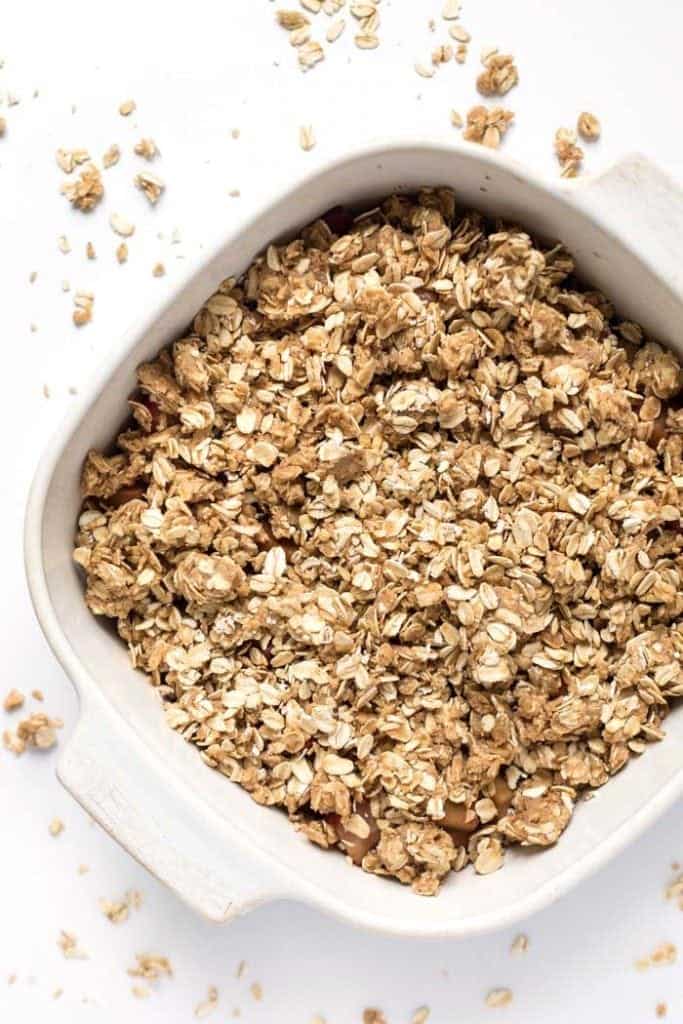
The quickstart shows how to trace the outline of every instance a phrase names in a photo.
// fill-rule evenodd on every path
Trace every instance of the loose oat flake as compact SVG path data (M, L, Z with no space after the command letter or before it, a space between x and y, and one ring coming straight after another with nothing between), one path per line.
M490 991L487 995L485 1001L487 1006L491 1008L502 1008L508 1006L512 1002L513 996L512 991L508 988L498 988Z
M53 837L58 837L64 830L64 824L61 819L57 818L53 818L48 827L49 834Z
M66 931L61 931L57 941L58 946L66 959L88 959L88 954L79 946L77 938L74 934Z
M19 690L12 688L6 695L3 702L3 707L5 711L10 712L19 709L24 705L25 699L23 694Z
M196 1006L194 1011L195 1017L202 1019L210 1015L218 1007L218 991L215 986L211 986L208 991L207 997Z
M484 96L505 95L519 80L518 71L511 54L501 54L496 51L488 55L482 60L485 70L478 76L476 84L479 92Z
M226 279L177 341L138 369L138 389L130 401L131 420L114 445L87 455L74 558L84 571L87 603L94 614L113 618L137 668L147 673L165 707L168 724L198 748L204 761L268 807L282 807L303 835L323 848L337 848L368 872L395 878L430 896L447 876L471 863L481 875L498 870L511 843L540 849L554 844L569 824L580 792L601 786L659 738L669 705L683 694L683 561L680 527L683 504L683 373L676 357L617 314L604 296L576 284L573 259L560 245L535 241L521 228L463 209L448 189L426 189L413 196L394 196L359 218L338 206L286 244L271 244L239 280Z
M157 146L153 139L149 138L142 138L134 145L134 152L138 155L149 161L153 160L158 155L159 151Z
M316 144L316 140L313 129L311 125L305 125L300 127L299 132L299 144L302 150L307 152L313 149Z
M466 140L476 142L493 149L498 148L502 139L514 118L513 112L500 107L487 108L481 104L470 109L467 114L467 121L463 136Z
M138 977L150 981L155 981L164 976L171 977L173 972L169 959L167 957L154 954L142 953L144 954L136 954L136 963L134 967L128 969L127 973L133 977Z
M84 212L89 212L100 202L104 193L104 188L100 171L94 164L88 163L76 180L67 179L62 185L61 190L73 207Z
M577 123L577 130L582 139L589 142L597 140L600 136L601 132L601 126L599 120L594 114L584 111L579 115Z
M136 186L141 190L149 202L154 205L158 202L165 188L164 182L157 176L147 171L137 173L134 180Z

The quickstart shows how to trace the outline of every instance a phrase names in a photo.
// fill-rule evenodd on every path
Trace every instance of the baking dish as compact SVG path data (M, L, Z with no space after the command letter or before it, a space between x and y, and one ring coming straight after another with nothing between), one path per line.
M337 203L370 205L380 195L425 184L452 185L462 203L516 220L540 236L562 239L576 258L581 275L612 297L621 313L639 321L655 336L683 353L683 193L642 157L633 155L597 178L549 185L499 155L474 146L401 143L372 145L332 160L206 250L212 254L188 275L169 302L149 314L112 348L97 377L47 451L34 480L27 511L25 549L29 585L38 619L54 652L77 689L81 704L79 722L59 761L58 774L64 785L100 824L146 867L205 916L221 922L266 901L285 898L305 901L355 924L402 935L461 937L507 925L552 902L635 838L683 793L683 709L674 710L667 722L668 736L579 808L559 845L541 853L509 851L504 870L482 878L469 871L450 876L437 899L420 898L394 882L351 869L340 855L321 851L297 834L283 814L256 805L245 792L205 766L194 749L168 728L155 693L130 666L126 650L109 627L89 614L71 552L79 500L78 479L87 448L108 444L126 415L126 398L135 386L135 367L182 333L197 309L226 275L239 274L269 241L290 233Z

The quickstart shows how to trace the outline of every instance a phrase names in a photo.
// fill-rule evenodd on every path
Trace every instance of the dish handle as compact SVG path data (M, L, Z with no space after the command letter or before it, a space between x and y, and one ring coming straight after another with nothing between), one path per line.
M116 744L108 741L111 731L103 711L89 701L82 709L78 723L62 754L57 770L60 781L95 820L144 866L192 907L211 920L223 923L277 897L269 888L259 882L245 856L222 842L209 822L202 819L194 806L189 814L180 793L171 798L157 761L143 747L132 759Z

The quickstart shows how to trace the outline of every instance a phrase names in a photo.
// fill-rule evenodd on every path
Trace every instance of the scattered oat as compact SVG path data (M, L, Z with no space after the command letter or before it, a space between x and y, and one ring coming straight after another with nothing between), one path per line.
M430 78L434 76L435 70L433 66L427 65L419 62L414 65L414 68L418 75L423 78Z
M119 264L122 264L126 262L128 258L128 247L125 242L121 242L117 247L115 251L116 257Z
M134 180L136 186L141 190L149 202L153 205L157 203L165 188L165 184L161 179L147 171L137 173Z
M77 937L72 933L61 931L57 941L57 944L66 959L88 959L88 954L79 947Z
M561 166L561 176L566 177L576 177L579 171L584 154L582 149L576 144L577 138L575 132L570 129L561 128L555 133L554 147L556 156Z
M152 275L158 278L164 276L166 272L165 266L162 262L158 262L153 265L152 271Z
M430 1009L426 1006L422 1006L415 1011L411 1019L411 1024L425 1024L429 1018L430 1014Z
M296 10L278 10L276 13L276 19L281 27L289 32L299 30L310 25L310 19L300 11Z
M47 750L57 743L56 730L63 726L62 720L57 718L52 719L42 712L35 712L27 718L20 721L14 734L8 730L3 733L3 742L6 747L18 756L22 754L28 748Z
M493 52L481 61L486 69L478 76L476 84L479 92L485 96L504 95L519 82L518 71L512 55Z
M61 190L73 207L84 212L89 212L100 202L104 193L104 187L99 169L93 164L87 164L76 180L67 180L61 185Z
M461 65L465 63L468 53L468 46L464 43L459 43L455 51L454 58L457 63Z
M584 111L579 116L577 122L577 130L582 139L589 142L597 140L600 136L601 132L601 126L599 120L594 114Z
M300 127L299 132L299 144L302 150L307 152L313 149L316 144L316 140L313 129L311 125L305 125Z
M489 148L497 149L514 118L513 112L500 107L487 108L480 105L470 109L467 114L467 124L462 136L467 140L479 143Z
M203 1018L212 1013L218 1007L218 989L214 986L210 986L208 990L207 998L198 1004L195 1008L194 1012L196 1017Z
M453 20L459 17L461 5L461 0L446 0L442 9L442 17L447 20Z
M134 152L138 155L149 161L153 160L159 153L158 147L157 146L153 139L145 137L139 140L134 147Z
M75 167L86 162L90 159L89 152L85 149L80 149L68 150L60 148L56 152L56 161L61 170L67 174L71 174Z
M314 40L310 40L298 48L298 61L300 66L303 71L309 70L324 59L324 52L321 45Z
M0 138L5 136L7 128L7 122L4 117L0 117Z
M94 296L87 292L79 291L74 294L74 309L72 315L72 319L74 324L79 327L84 326L92 320L94 301Z
M5 711L10 712L19 709L24 705L25 699L23 693L16 689L11 689L7 694L3 702L3 707Z
M453 58L453 48L449 45L440 45L434 49L431 56L432 64L436 67L442 64L447 63Z
M55 817L50 823L48 827L49 834L53 837L58 837L64 830L64 824L61 819Z
M66 236L62 235L58 237L58 247L63 254L67 254L71 252L71 246Z
M450 116L451 124L458 129L462 128L463 124L463 120L459 112L455 110L451 110Z
M322 7L322 0L298 0L303 8L313 14L318 14Z
M51 398L51 393L48 385L47 384L43 384L42 393L43 391L43 396L47 399Z
M668 1011L667 1004L663 1002L661 1002L656 1005L655 1010L656 1017L660 1019L666 1017Z
M136 104L134 100L128 99L120 104L119 109L119 114L122 116L128 116L134 112L136 108Z
M379 1008L370 1007L363 1010L362 1019L364 1024L387 1024L384 1014Z
M77 870L78 875L83 875L88 873L90 869L88 865L84 864L79 864Z
M138 984L131 985L131 991L134 997L140 999L144 999L148 998L151 994L151 990L147 986Z
M103 913L111 923L116 924L125 922L128 918L131 909L139 909L142 904L142 897L138 890L130 890L125 893L123 897L119 900L112 901L104 899L100 899L100 907Z
M157 980L163 976L172 977L173 971L168 957L158 955L157 954L136 954L136 965L127 971L130 976L142 978L153 981Z
M449 35L456 41L462 44L470 43L471 37L470 33L459 24L454 24L449 27Z
M646 970L653 966L673 965L677 960L677 948L672 942L664 942L659 945L650 955L639 959L634 963L637 970L642 971Z
M513 996L512 991L508 988L499 988L490 990L485 999L486 1005L491 1008L500 1008L508 1006L512 1002Z
M528 937L524 934L518 934L514 939L511 945L510 950L512 954L522 954L528 952L529 942Z
M133 235L135 230L135 226L118 213L112 213L109 220L110 226L114 232L123 237L129 237Z
M246 970L247 965L245 960L241 960L238 964L236 971L236 977L238 980L242 978Z
M665 898L670 901L675 901L677 904L679 909L683 911L683 874L681 874L672 881L665 889Z
M359 49L368 50L378 48L380 40L377 34L367 32L354 35L354 42Z
M346 26L346 22L343 18L335 21L328 28L326 34L326 39L328 43L333 44L343 33Z
M255 1001L261 1001L263 994L262 988L261 984L257 980L251 984L250 989L251 994Z
M119 146L117 144L113 144L104 152L102 159L103 167L107 169L115 165L119 162L121 153Z
M31 692L31 696L36 700L40 702L44 701L44 696L43 692L39 689L33 689Z
M92 260L96 259L96 252L93 243L89 240L86 245L86 255L87 259Z
M37 278L37 273L36 271L32 271L29 275L29 279L28 279L30 284L33 284Z
M63 279L61 283L61 288L62 292L66 292L65 293L70 291L70 283L67 279Z

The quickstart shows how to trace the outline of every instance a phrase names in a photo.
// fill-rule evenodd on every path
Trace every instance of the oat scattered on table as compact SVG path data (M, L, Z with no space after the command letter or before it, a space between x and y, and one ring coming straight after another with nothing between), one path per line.
M579 116L577 122L577 130L582 139L589 142L597 140L600 136L601 132L601 126L599 120L594 114L584 111Z
M604 296L576 285L573 258L559 245L537 242L521 229L460 208L449 189L391 198L360 218L339 207L286 243L269 245L238 281L227 279L196 315L187 334L139 369L130 422L116 443L85 460L75 558L83 570L91 612L113 618L137 668L147 673L164 704L169 725L198 747L204 761L270 807L282 807L309 841L342 851L365 871L394 877L421 895L435 895L443 879L471 863L480 874L501 868L507 845L546 847L561 839L582 791L600 787L661 736L668 705L683 694L683 597L680 528L683 505L683 373L676 357L618 316Z
M665 889L665 897L667 900L674 901L677 903L679 909L683 910L683 874L681 874L672 881Z
M132 99L127 99L120 104L119 109L119 114L126 117L131 115L135 111L136 107L136 102Z
M255 980L250 986L250 991L253 998L257 1002L262 1000L263 995L263 991L261 983Z
M455 127L459 129L463 127L463 121L462 117L459 112L453 109L450 113L450 118L451 124Z
M659 1002L655 1008L655 1016L659 1019L666 1017L668 1009L666 1002Z
M44 699L44 695L41 689L33 689L31 692L31 696L36 700L42 702Z
M159 153L158 147L152 138L144 137L137 142L134 147L134 152L138 155L149 161L153 160Z
M73 207L83 212L89 212L100 202L104 193L104 188L100 171L93 163L85 165L83 170L75 180L68 179L62 183L61 190Z
M326 41L331 44L341 37L346 27L346 21L342 18L338 19L329 26L326 32Z
M573 130L565 128L559 128L555 134L554 147L555 153L561 167L561 176L571 178L578 176L584 154L583 150L577 144L577 136Z
M90 160L89 152L85 149L76 149L70 150L59 148L55 155L57 164L64 173L71 174L76 167Z
M449 35L456 41L462 44L468 44L471 40L471 35L464 27L459 24L454 24L449 27Z
M527 952L529 947L529 942L528 937L524 934L518 934L514 939L509 950L513 954L523 954Z
M79 946L77 937L72 933L65 931L61 931L57 940L57 944L63 955L67 959L88 959L88 954Z
M56 817L50 821L48 828L49 834L53 837L58 837L64 830L64 823L60 818Z
M123 237L129 237L133 235L135 231L135 226L124 217L117 213L112 213L109 220L110 226L115 233Z
M151 990L147 986L138 984L131 985L131 992L135 998L142 999L148 998L151 994Z
M161 261L154 264L152 271L152 275L157 278L161 277L165 275L166 271L165 265Z
M654 949L652 953L635 961L635 966L637 970L642 971L648 970L650 967L672 965L677 962L677 947L672 942L663 942Z
M117 144L113 144L104 152L102 159L103 168L107 169L115 165L119 162L121 154L120 148Z
M518 69L511 54L501 54L496 51L487 55L482 61L485 69L477 78L476 85L479 92L486 97L506 95L519 81Z
M513 992L508 988L497 988L489 991L485 999L486 1005L491 1008L502 1008L510 1005L513 999Z
M447 63L452 60L454 54L453 49L449 44L437 46L432 52L431 57L432 64L436 67L442 64Z
M300 127L298 136L301 149L307 152L313 149L316 144L316 140L313 129L311 125L305 125Z
M210 1015L213 1011L217 1009L219 1000L217 987L213 986L209 986L207 997L196 1006L194 1011L195 1017L202 1019Z
M155 981L164 976L171 977L173 974L171 963L167 957L154 954L142 953L144 954L136 954L136 963L132 968L128 968L127 972L130 976L142 978L149 981Z
M363 1010L362 1018L363 1024L387 1024L384 1014L379 1008L370 1007Z
M57 743L57 730L63 726L62 720L58 718L51 718L43 712L35 712L28 717L20 721L14 733L7 729L3 734L3 740L5 747L20 757L27 749L48 750Z
M430 1016L430 1009L426 1006L422 1006L416 1010L411 1018L411 1024L426 1024Z
M435 73L434 65L427 65L421 62L417 62L414 66L415 71L420 77L428 79L433 77Z
M134 179L135 184L143 193L151 205L155 205L157 203L165 189L165 184L159 177L147 171L137 173Z
M71 246L68 239L65 235L59 236L57 241L59 250L64 254L67 254L71 252Z
M100 907L105 917L113 924L119 924L128 920L131 909L139 909L142 904L142 896L140 892L136 890L128 890L121 899L115 900L100 899Z
M3 702L3 709L8 712L10 712L21 708L25 702L25 698L22 692L15 688L12 688L6 695Z
M499 106L488 108L481 104L470 109L467 114L467 121L463 136L466 140L478 143L493 149L498 148L511 123L514 119L514 113Z
M96 253L94 245L90 240L86 244L86 256L88 260L94 260L96 257Z
M126 262L128 258L128 247L125 242L121 242L117 247L115 251L116 258L119 264L122 264Z
M94 305L94 294L80 290L74 293L74 307L72 315L73 322L77 327L81 327L87 324L92 320Z

